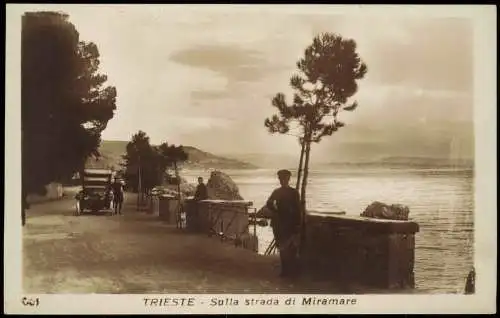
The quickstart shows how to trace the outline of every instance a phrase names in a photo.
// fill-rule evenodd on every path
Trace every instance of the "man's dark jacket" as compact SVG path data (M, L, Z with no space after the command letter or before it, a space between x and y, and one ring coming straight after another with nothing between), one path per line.
M194 197L195 200L206 200L208 197L208 193L206 185L202 183L197 186L196 191Z
M271 220L271 225L278 236L290 236L300 231L300 197L298 192L296 189L289 187L281 187L276 189L275 189L265 204L273 213Z

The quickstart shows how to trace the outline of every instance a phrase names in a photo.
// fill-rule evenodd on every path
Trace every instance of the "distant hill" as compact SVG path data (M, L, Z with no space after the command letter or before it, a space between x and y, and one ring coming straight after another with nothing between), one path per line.
M87 161L86 166L90 168L112 168L116 170L121 169L120 163L123 161L122 156L125 152L126 146L128 142L120 141L102 141L99 150L102 156L97 160L91 158Z
M252 169L259 168L255 165L244 161L235 159L216 155L200 150L194 147L188 146L184 146L184 150L188 153L188 159L184 166L191 167L213 168L238 169Z
M190 146L183 146L188 155L188 161L184 163L184 168L199 168L232 169L254 169L258 166L239 160L215 155ZM87 163L87 167L101 168L101 167L118 169L122 168L119 164L123 162L122 155L126 154L126 146L129 141L106 141L102 141L99 150L102 156L97 160L93 159L89 159Z
M223 154L223 156L230 156L240 161L249 162L258 166L262 168L272 168L279 169L284 168L293 169L298 165L299 155L278 154L262 153L237 153L233 154Z

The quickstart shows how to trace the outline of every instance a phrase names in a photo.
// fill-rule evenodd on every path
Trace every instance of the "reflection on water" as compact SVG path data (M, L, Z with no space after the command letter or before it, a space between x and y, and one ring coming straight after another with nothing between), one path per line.
M335 211L344 211L349 215L358 215L373 201L380 201L390 204L398 203L410 206L410 217L420 225L420 232L416 235L415 270L417 287L433 293L463 292L465 278L473 263L473 179L472 170L442 169L401 169L349 167L345 168L311 172L307 192L308 208ZM254 202L255 207L260 208L274 188L278 186L274 170L236 170L226 171L237 184L243 197ZM260 251L265 250L273 236L269 228L259 228ZM200 172L191 171L184 173L189 182L193 182ZM201 174L208 179L207 172Z

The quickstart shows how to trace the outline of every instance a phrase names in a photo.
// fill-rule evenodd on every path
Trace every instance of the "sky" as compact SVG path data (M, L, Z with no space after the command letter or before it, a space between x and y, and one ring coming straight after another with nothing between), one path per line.
M192 5L92 6L53 5L50 9L67 12L80 34L80 40L96 42L100 52L101 71L109 77L109 84L117 87L117 111L102 136L104 140L129 140L139 129L145 131L154 143L166 142L193 146L218 154L278 154L297 155L300 149L296 137L271 135L264 128L264 119L275 113L270 100L279 91L290 97L289 78L296 70L296 63L315 35L324 32L334 32L356 41L360 57L368 65L368 73L359 83L359 92L353 97L360 105L354 112L339 115L347 126L313 147L314 159L332 161L381 156L471 157L473 153L473 32L471 21L465 18L440 18L402 13L398 15L342 14L337 9L308 10L302 9L273 10L265 6L196 6Z

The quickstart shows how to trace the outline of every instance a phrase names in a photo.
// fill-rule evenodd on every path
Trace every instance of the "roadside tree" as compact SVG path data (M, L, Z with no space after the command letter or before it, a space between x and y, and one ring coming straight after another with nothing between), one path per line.
M25 209L29 207L27 203L27 196L32 193L45 194L45 186L52 182L63 182L71 179L74 174L82 169L85 162L90 156L99 157L98 149L102 131L106 128L108 121L113 118L116 107L116 87L106 86L107 76L99 73L99 52L96 44L89 42L82 42L74 25L69 20L69 16L63 13L53 12L27 12L22 18L21 53L21 98L22 162L22 222L25 223Z
M323 137L331 135L345 125L339 118L340 111L354 111L358 106L357 102L350 100L358 90L358 81L362 79L367 72L367 67L356 52L357 46L355 41L351 39L346 39L336 33L323 33L314 38L312 44L305 49L304 55L297 63L298 73L292 76L290 80L291 87L295 92L293 96L293 103L288 104L284 93L278 93L272 100L272 106L278 109L278 113L265 120L265 125L270 133L291 134L295 133L301 146L297 184L297 188L300 192L300 196L302 219L301 243L304 244L305 234L306 197L311 149L311 144L321 142ZM296 123L296 127L290 127L292 123Z

